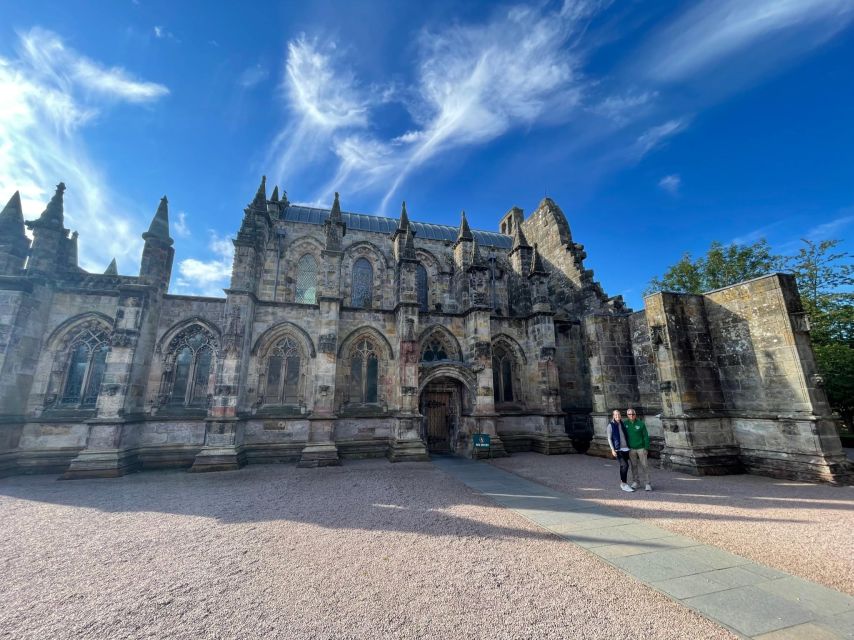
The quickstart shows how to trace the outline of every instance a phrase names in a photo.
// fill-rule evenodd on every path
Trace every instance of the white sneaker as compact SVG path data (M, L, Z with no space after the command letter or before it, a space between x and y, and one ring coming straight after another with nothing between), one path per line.
M621 483L620 487L623 491L630 492L634 492L634 489L627 484L625 483Z
M639 484L637 481L633 481L630 485L632 489L637 489L639 488Z
M645 491L652 491L652 487L651 484L647 483L645 486Z

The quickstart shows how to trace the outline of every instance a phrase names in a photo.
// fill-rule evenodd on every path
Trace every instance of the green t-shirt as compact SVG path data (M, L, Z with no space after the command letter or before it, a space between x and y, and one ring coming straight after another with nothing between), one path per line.
M628 445L630 449L649 449L649 435L645 423L639 419L637 420L625 420L625 425L628 437Z

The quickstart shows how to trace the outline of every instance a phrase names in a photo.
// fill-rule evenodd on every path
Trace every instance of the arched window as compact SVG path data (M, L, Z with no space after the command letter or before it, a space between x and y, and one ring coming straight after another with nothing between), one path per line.
M74 405L91 407L95 405L98 397L106 366L106 356L109 349L107 335L104 329L90 328L82 329L69 343L69 359L61 403L67 405Z
M265 392L263 398L263 404L298 404L301 399L300 387L301 380L302 360L301 353L297 344L292 338L286 337L278 342L269 352L267 360Z
M428 275L424 265L419 264L417 268L416 275L417 295L419 307L421 311L425 312L429 311L429 294Z
M371 308L373 284L373 269L370 262L364 258L359 258L354 264L352 271L352 290L351 303L353 307L364 308Z
M512 402L514 399L513 386L513 360L511 354L504 348L496 345L493 349L493 379L494 399L496 403L505 402Z
M214 347L213 339L210 333L199 325L193 325L171 340L169 351L174 357L168 404L175 406L204 406L207 402L213 365Z
M378 399L378 379L379 361L375 347L369 339L360 339L351 352L350 366L349 395L351 403L376 403Z
M438 340L432 340L426 344L422 353L421 361L426 362L435 362L449 360L449 358L445 346Z
M299 260L297 266L296 293L296 303L311 304L316 303L317 271L317 263L314 257L310 254L305 254Z

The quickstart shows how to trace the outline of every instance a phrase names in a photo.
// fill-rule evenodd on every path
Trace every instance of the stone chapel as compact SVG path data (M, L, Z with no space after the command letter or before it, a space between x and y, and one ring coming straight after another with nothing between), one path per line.
M548 197L528 216L514 206L498 220L498 232L471 230L463 212L458 228L412 221L404 203L398 219L344 212L337 193L329 210L297 205L262 179L237 231L231 281L221 299L168 293L174 255L166 197L162 199L146 234L139 275L120 275L114 261L103 274L86 272L77 265L77 236L64 226L63 183L37 219L25 221L18 192L0 213L0 475L42 472L73 478L118 476L134 470L175 467L198 471L237 469L247 463L295 463L307 467L334 465L352 457L386 456L390 461L425 460L432 454L502 456L522 451L601 454L606 451L605 430L612 409L635 406L650 428L653 449L665 467L697 474L752 473L846 484L852 478L815 365L806 320L792 275L778 273L702 295L659 293L645 298L645 310L632 312L619 297L608 297L584 265L584 246L574 241L564 212ZM474 434L489 434L489 449L474 448Z

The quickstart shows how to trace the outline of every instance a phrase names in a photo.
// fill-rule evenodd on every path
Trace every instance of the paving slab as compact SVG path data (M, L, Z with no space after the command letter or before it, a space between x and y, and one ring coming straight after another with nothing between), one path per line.
M767 640L846 638L854 640L854 597L751 561L740 556L648 524L639 519L627 517L605 507L594 506L490 465L459 458L434 460L436 466L505 507L587 551L714 621L745 637Z

